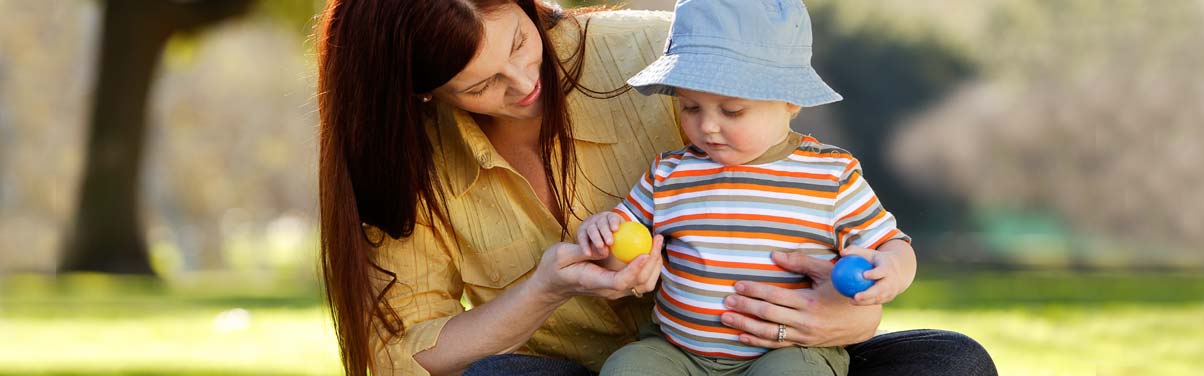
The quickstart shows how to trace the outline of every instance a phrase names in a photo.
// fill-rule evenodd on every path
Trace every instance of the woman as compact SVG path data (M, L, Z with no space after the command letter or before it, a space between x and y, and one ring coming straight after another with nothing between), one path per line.
M652 290L662 261L658 252L637 258L621 271L612 273L589 262L590 254L566 241L585 215L612 207L658 152L682 146L672 103L665 97L642 97L616 88L660 54L670 22L667 12L604 12L566 15L532 0L331 0L324 15L319 42L320 172L323 274L346 372L384 374L521 374L530 370L552 374L587 374L598 369L609 354L649 327L651 301L641 293ZM874 374L874 367L886 365L893 373L935 373L908 363L917 359L950 364L949 375L994 369L989 357L973 340L955 333L927 331L872 337L882 314L879 306L857 307L838 297L826 281L831 265L783 255L780 265L814 277L815 288L780 297L751 282L742 291L731 326L757 336L772 346L849 346L853 375ZM792 332L786 343L775 342L779 322ZM465 312L461 298L475 307Z

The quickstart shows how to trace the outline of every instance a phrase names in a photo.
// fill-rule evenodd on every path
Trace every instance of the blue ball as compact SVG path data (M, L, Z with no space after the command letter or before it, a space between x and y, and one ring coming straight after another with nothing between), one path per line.
M869 280L863 277L863 273L873 268L873 266L869 261L862 257L854 255L841 257L832 270L831 280L837 290L843 295L851 298L856 294L869 288L874 284L874 280Z

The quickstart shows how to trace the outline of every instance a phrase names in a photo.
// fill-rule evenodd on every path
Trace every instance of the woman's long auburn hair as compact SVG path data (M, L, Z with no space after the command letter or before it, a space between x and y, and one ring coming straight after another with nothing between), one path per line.
M317 27L319 131L319 191L321 223L320 259L327 303L331 311L345 373L352 375L376 372L370 335L378 335L382 344L405 331L393 307L383 303L385 292L398 282L394 273L375 264L373 253L384 239L367 236L369 225L395 239L410 236L420 218L450 230L441 180L436 171L434 149L423 121L434 116L434 103L423 103L419 96L440 87L463 69L475 54L484 35L484 13L514 2L534 21L543 44L542 86L561 90L546 90L542 96L544 112L539 139L545 175L562 210L557 219L566 235L568 215L578 215L572 211L577 166L565 96L576 88L592 97L610 97L624 92L625 87L603 93L578 86L586 46L582 42L566 61L561 61L545 33L561 19L560 12L534 0L330 0ZM561 185L556 184L550 162L559 145ZM583 40L588 25L580 31Z

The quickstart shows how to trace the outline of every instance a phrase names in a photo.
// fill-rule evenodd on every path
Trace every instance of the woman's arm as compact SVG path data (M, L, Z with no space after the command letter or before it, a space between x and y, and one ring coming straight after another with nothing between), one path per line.
M457 315L447 322L439 334L435 346L415 354L414 359L433 375L458 374L474 362L485 356L512 352L521 347L551 314L554 310L574 295L589 295L615 299L631 295L632 287L647 292L655 287L655 278L661 267L659 251L638 257L620 271L609 271L589 262L589 257L576 244L560 243L548 248L532 277L508 289L494 300ZM659 249L663 238L658 236L654 241L654 249Z
M882 313L881 305L855 306L851 300L842 296L831 286L830 277L832 266L831 262L814 258L801 253L787 253L775 252L772 259L782 268L806 275L812 279L812 287L808 289L791 290L754 282L742 281L735 284L736 294L728 297L724 302L733 312L723 313L722 318L725 325L747 332L739 337L741 342L751 345L772 348L800 345L808 347L839 346L863 342L874 335L880 322ZM777 341L778 323L784 324L787 338L782 342Z

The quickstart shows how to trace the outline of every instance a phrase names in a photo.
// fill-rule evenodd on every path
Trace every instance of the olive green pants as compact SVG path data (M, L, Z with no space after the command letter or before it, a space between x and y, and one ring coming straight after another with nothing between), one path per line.
M612 354L605 363L601 371L602 376L621 375L683 376L688 375L785 375L846 376L849 364L849 357L846 351L841 347L808 348L798 347L789 347L772 350L757 358L746 360L736 360L701 356L675 346L658 334L627 345Z

